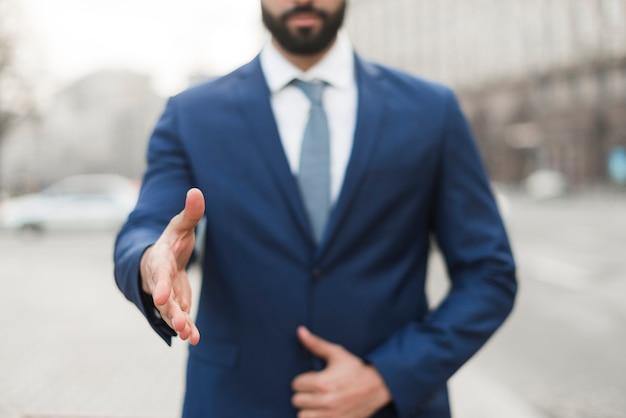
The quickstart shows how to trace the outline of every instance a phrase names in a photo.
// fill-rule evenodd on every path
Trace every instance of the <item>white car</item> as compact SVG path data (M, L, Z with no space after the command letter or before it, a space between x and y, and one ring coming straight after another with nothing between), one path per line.
M133 181L122 176L111 174L86 174L67 177L51 185L39 193L24 195L6 199L0 203L0 223L5 229L42 231L47 230L102 230L118 228L124 222L136 203L138 195L138 185Z
M530 197L538 200L556 198L561 197L567 193L569 186L566 177L558 171L545 169L540 169L533 172L526 178L524 183L526 191Z

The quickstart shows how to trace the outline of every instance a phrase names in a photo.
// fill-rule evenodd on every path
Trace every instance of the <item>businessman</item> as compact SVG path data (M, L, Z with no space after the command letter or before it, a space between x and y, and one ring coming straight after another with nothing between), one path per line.
M508 240L472 135L450 89L361 59L341 29L346 7L345 0L261 0L263 22L273 36L255 59L230 74L188 90L170 99L151 137L147 153L148 164L137 205L117 237L115 252L115 278L120 289L144 314L155 331L168 343L174 335L190 342L183 417L313 418L318 417L405 417L442 418L450 416L446 381L483 345L511 312L516 291L515 267ZM438 306L429 305L425 289L428 257L434 240L445 259L450 281L449 291ZM204 215L202 282L195 319L190 316L192 295L185 270L193 254L197 224Z

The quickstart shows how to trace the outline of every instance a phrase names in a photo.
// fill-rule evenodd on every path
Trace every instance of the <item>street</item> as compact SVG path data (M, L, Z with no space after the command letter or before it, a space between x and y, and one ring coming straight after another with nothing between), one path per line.
M626 302L626 256L626 195L596 193L537 202L518 194L509 195L506 221L518 264L520 291L513 315L477 356L454 377L451 384L454 418L514 418L513 413L497 411L516 411L518 417L567 418L626 418ZM137 309L123 298L113 280L112 251L114 232L87 233L23 234L0 232L0 418L35 417L95 417L172 418L179 415L182 400L186 344L176 340L171 349L155 335ZM434 293L442 294L442 265L435 255L432 268ZM194 286L198 287L198 271L192 271Z
M580 418L611 418L626 417L626 305L623 300L626 295L626 200L623 195L592 195L581 197L568 197L553 201L535 202L525 199L513 199L508 224L519 268L520 293L514 313L505 327L475 360L478 366L488 375L506 385L549 417Z
M178 413L182 392L185 346L179 342L171 349L156 336L135 307L126 301L115 285L112 273L113 233L82 234L78 233L16 236L4 234L0 239L0 279L3 289L0 295L0 417L12 418L29 416L64 417L174 417Z

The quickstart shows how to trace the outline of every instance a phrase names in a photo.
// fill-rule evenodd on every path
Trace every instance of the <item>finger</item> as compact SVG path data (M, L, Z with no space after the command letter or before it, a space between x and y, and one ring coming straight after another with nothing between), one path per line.
M178 277L172 282L172 285L174 293L174 297L183 311L190 313L191 307L192 292L188 277L185 271L181 271L183 272L178 273Z
M189 337L189 343L193 345L197 345L199 343L200 339L200 335L199 331L194 323L192 322L191 324L192 328L191 333Z
M156 282L155 287L152 293L153 297L154 304L158 307L163 306L167 303L171 296L172 292L172 284L170 279L169 274L165 274L161 273L155 275Z
M180 297L178 298L180 309L189 314L190 312L190 303L188 299L183 297Z
M187 322L188 314L180 308L179 302L175 299L170 280L168 279L160 279L157 282L153 295L153 299L155 306L159 311L162 317L168 324L172 328L178 333L183 331Z
M312 409L303 409L298 412L297 418L326 418L330 416L328 412L329 411L324 410Z
M309 372L298 375L292 382L292 388L294 392L303 392L301 393L317 392L322 389L319 384L319 372Z
M200 334L196 326L191 318L187 315L183 330L178 332L178 336L183 340L188 340L190 344L195 345L199 343L200 338Z
M189 324L190 320L188 314L182 310L178 304L174 301L169 302L169 317L172 324L172 328L179 334L182 334L186 336L190 333L190 328ZM185 339L187 338L183 338L181 335L181 338Z
M295 408L300 409L328 409L325 403L326 395L316 393L300 392L296 392L292 397L292 404Z
M178 335L183 340L188 340L193 345L198 345L200 338L200 333L189 314L181 310L179 306L174 301L170 301L166 307L158 308L162 313L162 317L168 324Z
M204 197L201 191L196 188L192 188L187 192L185 206L182 212L172 220L172 228L179 233L186 233L192 231L199 222L204 214L205 206Z
M329 361L338 354L338 349L341 347L336 344L331 343L313 334L305 326L300 326L297 330L298 337L303 345L313 354L325 360Z
M190 324L189 322L185 322L185 324L183 330L179 332L178 333L179 338L183 340L187 340L189 337L191 333L191 329Z

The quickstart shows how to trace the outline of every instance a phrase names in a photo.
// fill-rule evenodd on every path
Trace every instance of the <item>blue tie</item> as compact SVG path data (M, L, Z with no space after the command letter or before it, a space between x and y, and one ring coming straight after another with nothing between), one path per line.
M305 206L307 210L312 230L317 243L321 243L330 208L330 137L327 118L321 102L323 90L325 86L325 82L306 82L294 79L293 84L302 90L311 103L308 121L303 136L298 177L298 181Z

